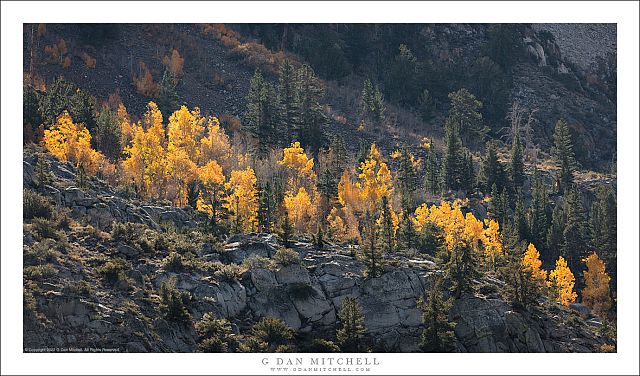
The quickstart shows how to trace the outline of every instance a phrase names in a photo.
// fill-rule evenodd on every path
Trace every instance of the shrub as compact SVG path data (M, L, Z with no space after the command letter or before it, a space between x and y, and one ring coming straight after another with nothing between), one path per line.
M602 344L600 347L600 351L604 353L616 353L617 351L615 346L608 344Z
M86 296L91 295L94 291L93 287L86 281L82 280L83 281L68 281L64 284L62 289L63 293L70 295L77 295Z
M486 296L498 293L498 290L496 286L492 284L484 284L479 287L479 293Z
M55 240L51 239L43 239L43 240L32 245L32 246L25 250L24 256L24 260L25 264L36 265L34 264L49 263L58 262L58 257L62 254L57 250L61 247Z
M195 328L198 335L203 338L212 337L225 338L232 334L231 324L228 320L224 318L220 319L216 318L214 314L210 313L205 313L200 321L195 324Z
M218 279L222 281L226 281L230 282L237 281L241 276L244 270L241 266L234 264L227 265L222 265L216 272L215 270L214 276Z
M239 345L237 351L243 353L253 353L262 352L266 350L268 346L265 342L259 339L252 336L245 336Z
M300 255L296 251L287 248L283 248L278 250L273 257L273 260L278 264L282 266L295 265L299 265L301 262Z
M164 318L168 321L187 323L191 321L191 316L186 307L186 306L190 300L190 296L188 292L182 292L175 287L176 281L174 277L168 281L162 282L160 289L160 311Z
M64 233L57 230L57 223L51 220L43 218L34 218L32 221L32 230L38 234L42 238L48 238L58 240L64 239Z
M317 353L336 353L340 352L340 348L333 342L329 340L321 339L314 339L308 347L306 352Z
M55 276L58 272L54 266L50 264L43 264L45 265L29 266L23 269L24 274L27 279L36 280L41 280L49 278Z
M263 342L267 343L270 347L275 348L280 345L285 345L292 340L295 333L293 329L289 328L282 320L271 317L265 317L253 326L252 331L254 337Z
M51 219L53 212L53 207L49 200L43 196L33 191L24 188L23 193L23 219L29 221L35 218Z
M113 259L108 261L101 266L97 268L97 272L102 275L105 282L112 285L116 283L120 280L125 278L124 273L125 268L126 270L126 263L121 259Z
M168 271L175 272L180 272L184 270L185 268L185 264L184 266L182 255L179 254L175 252L171 252L164 262L164 269Z
M248 270L257 269L272 269L275 263L271 259L261 256L253 255L243 260L242 266Z
M206 353L223 353L228 352L228 345L223 341L219 338L215 337L211 337L205 339L198 344L198 351Z

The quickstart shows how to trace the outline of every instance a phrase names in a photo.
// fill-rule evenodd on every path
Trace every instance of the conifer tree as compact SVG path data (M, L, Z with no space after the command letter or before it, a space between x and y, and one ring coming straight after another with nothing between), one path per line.
M455 123L448 123L445 127L445 133L444 142L445 140L444 153L442 159L442 167L441 171L443 184L445 189L457 190L463 188L463 182L466 168L465 159L465 155L463 149L462 141L459 134L458 128Z
M426 160L425 183L425 189L432 194L437 194L440 189L439 180L439 176L438 163L435 148L431 147L427 152Z
M340 309L338 313L339 327L336 333L336 337L338 344L343 352L359 352L364 351L365 347L364 340L365 327L364 326L364 318L361 307L355 299L351 297L346 297L343 301Z
M388 198L387 196L383 196L381 200L380 209L380 215L378 219L377 223L380 233L381 249L383 253L393 251L394 247L395 239L394 232L394 227L391 209Z
M414 166L412 161L412 157L406 145L403 145L400 156L397 177L401 199L409 205L412 205L412 194L416 187Z
M364 260L365 268L365 275L369 278L377 278L381 273L383 263L382 262L382 253L380 247L380 242L379 237L380 233L375 216L373 215L367 210L364 215L363 222L363 252L362 256Z
M263 233L267 233L271 232L273 220L272 206L271 201L272 197L271 192L271 186L269 182L265 182L264 186L260 185L257 186L257 190L258 200L259 204L257 213L258 227L258 231Z
M592 242L592 246L600 251L601 256L612 276L615 278L616 274L617 228L617 210L615 192L610 186L602 186L597 188L596 199L592 206L589 221L589 226Z
M550 226L547 232L546 243L548 251L544 258L545 262L551 263L555 260L562 254L562 250L564 239L563 230L564 232L565 220L564 211L560 205L556 205L553 210Z
M453 127L464 140L466 144L476 145L483 142L488 131L488 127L483 124L482 115L480 111L482 107L482 102L478 101L475 96L466 89L463 88L455 92L449 93L449 97L451 104L448 117L445 121L445 128Z
M291 245L291 238L293 234L294 230L293 225L290 220L287 210L285 208L282 218L283 218L281 223L280 230L280 236L282 239L284 248L289 248Z
M160 87L160 91L158 97L158 106L162 112L167 114L171 113L177 109L179 105L179 97L176 90L177 85L178 81L174 74L169 69L165 69L162 79Z
M548 224L547 215L548 209L547 205L548 199L546 187L536 169L534 173L533 184L532 200L529 212L529 229L530 241L543 251L546 246L546 239L548 228Z
M324 109L320 102L324 96L324 88L311 67L307 65L303 65L297 72L297 90L298 95L297 102L297 108L298 116L297 123L299 127L299 137L305 148L309 150L316 155L325 142L324 134L322 128L327 122L327 118L324 112Z
M293 140L293 136L298 130L296 120L299 116L297 110L296 104L297 96L296 75L295 70L289 60L284 60L281 65L279 70L278 91L278 106L280 125L279 133L281 140L281 145L288 146Z
M462 181L462 185L465 190L469 192L473 190L473 185L475 181L475 171L473 163L472 155L467 151L465 154L464 163L464 167Z
M554 137L554 155L559 168L560 168L560 185L559 190L561 194L573 184L573 175L576 165L575 157L573 149L573 145L568 125L565 120L558 120L555 126Z
M472 292L472 280L477 279L479 275L477 267L478 263L477 256L471 246L465 242L457 242L450 251L442 250L439 255L442 261L446 261L445 266L446 275L451 284L450 290L454 298L457 299L461 297L463 293Z
M363 84L363 88L361 93L360 110L360 116L363 118L367 118L373 106L374 95L375 95L372 83L369 79L365 79Z
M330 168L333 175L337 180L342 174L346 166L348 159L348 154L343 138L339 135L335 135L332 140L330 148Z
M276 120L275 97L275 93L272 85L265 80L259 70L257 70L251 80L249 92L247 96L247 121L252 133L258 140L258 153L261 155L266 155L268 147L272 142L274 135Z
M448 315L452 304L450 299L445 299L443 295L443 279L440 277L433 277L433 284L424 297L417 302L423 312L423 321L424 329L421 337L420 346L421 350L425 352L449 352L453 350L454 340L454 331L455 325L448 320Z
M404 249L409 249L413 248L416 244L417 236L416 230L408 209L404 207L402 219L399 224L398 233L398 245Z
M518 189L523 187L525 178L524 168L523 153L522 145L520 139L519 133L516 133L513 140L512 144L511 157L510 169L509 169L512 187L513 187L514 191Z
M96 127L95 138L97 149L110 159L113 163L119 159L122 150L121 139L121 129L120 124L117 120L115 113L106 106L105 105L96 120Z
M529 240L528 227L528 223L526 215L526 211L524 201L524 196L520 187L517 192L516 199L516 203L515 207L513 221L514 219L514 230L515 230L519 240Z
M569 267L572 271L577 272L582 269L581 261L585 254L586 238L586 226L582 194L575 187L566 191L565 198L565 222L563 232L564 241L562 253L566 260Z
M496 187L496 190L501 189L505 186L504 181L504 167L498 159L495 141L490 141L486 143L485 154L484 158L482 160L479 178L479 186L486 192L491 191L494 183Z

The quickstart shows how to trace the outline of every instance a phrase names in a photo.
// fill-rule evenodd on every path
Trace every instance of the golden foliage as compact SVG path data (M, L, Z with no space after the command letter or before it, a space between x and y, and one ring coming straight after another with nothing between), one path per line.
M86 67L92 69L94 69L96 65L96 59L92 57L87 53L86 52L82 52L81 57L84 62Z
M376 145L372 143L368 158L360 164L359 168L360 172L358 176L359 181L356 185L359 190L366 209L374 212L383 196L390 197L393 190L391 173L382 155Z
M250 232L255 230L257 223L258 200L256 196L256 184L257 180L253 169L249 167L243 170L235 170L231 172L231 176L225 187L231 192L226 204L231 214L231 218L239 231Z
M553 289L553 292L558 303L567 306L576 301L577 295L573 290L575 283L575 278L569 267L568 267L565 259L561 255L556 262L556 268L550 272L548 285Z
M169 55L164 56L162 62L173 75L173 76L177 78L182 77L183 74L184 58L182 58L178 50L173 49Z
M169 122L167 127L168 139L168 149L170 153L176 150L182 150L189 156L197 161L199 152L198 141L204 130L203 124L205 120L200 114L200 110L196 107L193 111L189 111L186 106L181 106L181 108L175 111L169 118Z
M539 285L544 285L546 281L547 277L547 272L541 268L542 264L541 260L539 259L540 255L535 246L530 243L527 248L523 256L522 261L522 265L526 271L528 271L530 275L533 282Z
M311 232L315 225L316 211L316 207L312 203L311 195L309 195L304 187L300 187L298 191L294 196L292 192L287 192L284 198L284 207L286 208L289 218L293 224L296 231L300 233Z
M138 74L133 74L133 83L136 88L137 92L147 97L157 97L160 91L160 85L155 82L151 73L144 62L140 62L139 67Z
M583 260L585 262L587 269L584 273L585 286L582 292L582 302L600 316L604 316L611 307L611 301L609 283L611 279L606 272L604 263L594 251L593 253Z
M201 159L204 161L215 160L222 164L224 164L230 157L232 150L229 138L221 127L217 117L211 117L207 119L207 135L200 140L200 145Z
M51 128L44 131L43 143L46 150L57 158L62 161L68 161L72 163L77 167L81 167L89 174L95 174L104 163L104 156L91 147L91 136L85 125L74 123L68 112L64 111L57 119L56 123Z
M483 234L482 241L484 248L484 255L486 259L490 261L491 265L495 266L495 262L496 258L504 254L504 249L502 243L499 225L498 221L492 220L485 220L484 222L486 227Z

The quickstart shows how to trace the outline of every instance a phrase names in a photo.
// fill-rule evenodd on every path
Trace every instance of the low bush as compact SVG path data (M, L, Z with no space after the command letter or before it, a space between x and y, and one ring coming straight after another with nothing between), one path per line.
M26 278L32 280L42 280L53 277L53 276L57 275L58 271L53 265L49 264L40 265L24 267L23 271Z
M53 207L50 201L45 197L31 190L25 189L23 191L23 220L30 221L36 218L51 219L53 215Z
M272 269L274 266L274 262L270 259L266 257L253 255L243 260L242 265L245 268L249 270L258 269Z
M296 251L287 248L283 248L278 250L273 257L273 260L278 264L282 266L295 265L300 265L301 261L300 255Z
M228 265L222 265L218 270L214 272L214 275L218 280L231 282L239 280L244 270L241 266L234 264L230 264Z
M190 302L191 298L188 292L183 292L176 288L176 280L173 278L162 283L160 289L160 304L159 308L162 315L167 321L171 321L185 323L191 322L191 315L185 306Z
M105 282L112 285L116 283L120 280L125 278L124 271L127 267L125 261L121 259L111 259L104 263L104 264L97 268L97 272L102 276Z
M311 343L307 348L307 352L314 353L336 353L340 352L340 348L332 341L323 339L314 339Z
M81 280L83 281L68 281L63 285L62 292L69 295L74 295L87 296L93 294L94 289L87 281Z
M266 317L255 324L252 329L252 335L257 339L268 344L270 348L274 349L281 345L286 345L294 338L295 331L286 325L285 321L271 317Z

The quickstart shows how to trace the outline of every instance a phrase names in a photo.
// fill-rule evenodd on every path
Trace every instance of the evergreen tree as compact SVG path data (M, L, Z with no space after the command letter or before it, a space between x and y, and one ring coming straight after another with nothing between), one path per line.
M473 163L472 155L467 151L465 154L464 163L464 167L462 181L462 187L468 192L473 191L473 185L475 181L475 171Z
M65 110L70 110L70 99L75 91L75 87L61 76L58 76L48 87L41 97L39 103L39 113L45 125L50 125L54 123L59 115ZM79 120L72 116L73 121L77 123Z
M180 100L176 90L177 85L178 81L174 75L169 69L165 69L160 86L160 90L158 98L158 106L163 114L170 114L175 111L179 107L180 103L179 102Z
M271 201L272 199L271 186L269 182L266 182L264 186L260 185L257 186L257 190L258 200L259 204L257 213L258 227L258 231L264 233L270 233L272 228L273 219L272 208L273 207Z
M412 105L420 94L419 80L416 79L419 73L419 65L417 59L409 48L402 43L399 47L399 53L395 58L388 70L385 85L386 92L392 100L405 105Z
M96 108L96 98L77 88L69 100L69 113L75 123L81 123L85 125L91 134L95 134L96 120L95 122Z
M209 227L212 233L217 236L220 236L226 232L225 224L229 217L229 212L225 189L223 184L214 182L209 182L206 184L202 184L200 188L200 196L205 204L210 207Z
M609 271L614 278L616 274L617 232L617 206L615 193L612 187L603 185L598 188L596 194L596 201L592 204L589 222L589 226L593 247L598 250Z
M373 106L374 97L375 95L372 83L369 79L365 79L363 84L363 88L361 93L360 110L360 114L361 118L366 119L369 115Z
M284 248L289 248L291 245L291 238L293 234L294 230L293 225L290 220L287 210L285 208L282 221L280 228L280 236L282 239Z
M281 145L288 146L293 140L293 135L298 132L296 120L299 116L297 111L296 102L297 95L296 76L295 69L288 60L284 60L280 66L278 86L278 105L280 125L279 134L281 138Z
M297 104L298 116L297 123L300 128L300 139L305 148L316 155L325 142L322 128L327 122L327 118L324 112L324 109L320 102L324 96L324 88L311 67L307 65L303 65L297 72L298 98Z
M34 88L30 85L25 84L23 87L23 126L28 127L32 131L39 126L42 122L42 118L38 109L41 94ZM25 141L28 135L25 132ZM34 139L29 141L35 141Z
M337 179L341 176L345 168L348 161L348 153L344 141L340 135L335 135L332 140L330 148L330 167L332 174Z
M442 166L441 171L443 184L445 189L457 190L463 188L463 182L466 168L465 160L465 156L461 139L460 138L458 128L452 123L448 123L445 128L445 137L444 154L442 160Z
M498 158L496 145L494 141L489 141L486 145L484 158L482 160L481 168L479 176L479 185L485 192L489 192L495 183L496 190L501 189L505 186L504 181L504 167Z
M361 307L355 299L351 297L346 297L342 302L341 308L338 312L339 328L336 333L337 342L343 352L360 352L365 350L364 337L365 330L364 323L364 318Z
M194 209L197 209L197 202L200 195L200 182L196 180L193 180L187 184L187 204Z
M440 277L432 277L433 284L424 297L417 302L423 312L423 320L424 330L421 337L420 347L423 352L449 352L453 350L454 342L454 331L455 325L448 320L448 314L452 305L451 299L445 299L443 295L443 279Z
M380 248L379 231L376 219L369 211L366 210L363 221L363 252L362 256L364 260L365 268L365 275L369 278L376 278L381 274L382 266L382 253Z
M412 205L412 194L416 188L416 178L410 153L406 145L403 145L400 156L397 177L401 199L410 206Z
M440 188L439 185L439 176L438 163L435 148L430 147L427 153L426 159L425 184L425 189L432 194L437 194Z
M443 246L444 236L441 228L432 222L427 222L422 226L421 230L418 234L418 246L420 250L427 253L431 255L435 255L441 250Z
M564 239L563 230L564 232L565 220L564 211L560 205L556 205L553 210L551 221L547 234L547 254L543 254L543 258L547 264L553 263L561 255Z
M318 221L317 230L313 238L315 247L320 250L322 250L324 243L324 234L321 221Z
M516 233L519 240L529 240L528 227L528 223L526 215L526 210L524 202L524 196L522 192L521 188L519 188L516 195L516 201L513 220L514 220L514 229Z
M438 255L441 261L445 266L445 274L451 285L450 290L456 300L461 297L463 293L472 292L472 280L479 278L477 254L467 242L463 241L459 241L449 250L441 250Z
M573 175L576 165L575 157L573 149L573 145L568 125L564 120L558 120L555 126L554 137L554 155L560 169L560 183L559 192L562 193L573 184Z
M532 199L531 206L529 210L529 229L530 241L544 254L544 248L546 248L546 239L548 228L548 222L547 215L548 209L547 205L548 199L547 190L537 170L534 173Z
M383 196L381 200L380 208L380 215L378 219L378 225L380 233L381 248L382 252L388 252L393 251L394 247L395 239L394 232L394 228L391 209L389 203L387 196Z
M376 87L373 98L371 110L371 118L373 119L373 123L378 127L384 122L386 107L385 109L383 94L376 85Z
M403 215L402 219L399 224L398 235L398 240L399 246L405 249L410 249L416 246L417 235L416 230L412 220L410 216L409 210L405 208L403 211Z
M328 199L332 199L337 197L338 191L337 187L338 183L338 180L331 170L327 168L321 173L317 183L317 189L322 195Z
M448 117L445 121L445 128L453 127L460 136L465 140L465 144L476 145L484 141L489 128L483 124L482 115L480 111L482 107L482 102L478 101L475 96L466 89L463 88L455 92L450 93L449 97L451 104Z
M564 241L562 254L565 258L569 267L574 273L578 274L582 267L581 261L586 252L586 225L582 194L578 190L576 186L566 191L565 198L565 211L566 219L563 233Z
M97 119L96 124L95 140L98 150L106 156L113 162L115 162L119 159L122 148L121 141L121 127L115 113L106 106L104 106Z
M513 187L514 191L518 189L523 187L525 179L523 156L523 151L521 143L519 134L515 134L512 144L511 157L510 169L509 169L512 187Z
M502 192L495 197L494 202L494 206L496 213L496 217L500 225L503 229L509 221L509 204L510 198L506 187L503 187Z
M249 92L247 96L247 121L252 133L258 140L258 153L263 156L266 155L267 150L273 140L276 121L276 113L274 103L275 93L271 84L265 81L260 71L257 70L251 80Z

